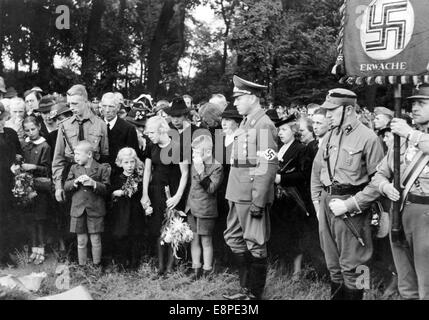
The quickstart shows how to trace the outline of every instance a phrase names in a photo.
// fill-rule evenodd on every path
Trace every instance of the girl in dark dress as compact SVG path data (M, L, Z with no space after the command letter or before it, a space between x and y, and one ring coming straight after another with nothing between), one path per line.
M33 116L27 116L23 122L23 129L27 137L23 146L24 162L20 167L24 170L32 173L34 178L50 178L51 158L51 150L45 138L40 135L41 126L38 120ZM50 182L47 190L39 189L35 186L38 195L28 208L27 206L24 210L30 232L32 245L32 253L30 257L30 261L40 265L45 259L45 225L47 220L48 200L50 196L49 190Z
M147 158L145 161L145 168L143 182L143 196L141 202L144 209L149 217L147 222L150 235L156 239L156 245L158 253L158 273L161 275L167 272L171 272L175 262L171 247L163 246L160 243L161 228L166 208L173 209L184 210L186 202L186 198L184 195L188 178L189 164L185 162L179 162L182 157L179 145L172 144L172 140L168 134L170 128L164 118L156 116L151 118L147 121L146 128L147 135L152 143L148 147ZM169 187L172 197L168 200L165 193L165 186ZM167 255L167 265L164 263Z
M142 193L143 164L139 159L135 150L131 148L123 148L118 153L116 163L118 167L123 169L122 173L112 178L112 188L113 208L112 212L113 224L113 234L116 250L115 254L118 258L118 261L126 268L137 269L140 259L141 239L144 231L145 217L140 201Z
M15 162L17 154L22 154L20 143L16 131L10 128L5 128L5 122L9 114L5 109L2 103L0 101L0 264L7 262L7 258L11 248L12 240L9 235L11 235L13 230L11 229L10 216L12 216L12 211L13 197L12 193L13 185L13 175L10 169L13 163Z

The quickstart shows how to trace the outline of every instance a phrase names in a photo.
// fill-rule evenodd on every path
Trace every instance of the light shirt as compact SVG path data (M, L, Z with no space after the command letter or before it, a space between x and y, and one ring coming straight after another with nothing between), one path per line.
M118 118L118 116L116 116L113 120L109 121L108 122L105 118L106 125L107 123L110 127L110 130L112 130L116 123Z

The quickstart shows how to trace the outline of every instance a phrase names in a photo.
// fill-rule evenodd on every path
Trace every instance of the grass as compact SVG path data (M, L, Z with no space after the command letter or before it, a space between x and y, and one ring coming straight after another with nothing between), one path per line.
M136 272L113 271L105 274L98 269L88 266L84 271L73 264L69 264L70 276L70 289L82 284L86 287L94 299L99 300L168 300L172 299L183 300L217 300L222 299L222 294L234 292L239 289L238 276L235 272L226 269L216 273L211 279L203 279L193 282L181 271L177 271L163 278L156 277L155 262L151 259L145 259ZM325 279L319 279L311 268L305 268L300 281L294 281L290 272L283 266L275 263L270 264L265 292L265 299L276 300L322 300L329 299L329 282ZM44 264L38 266L21 262L17 268L0 269L0 274L11 274L17 276L27 275L33 272L46 272L48 276L44 280L39 291L31 295L22 293L18 291L0 288L0 299L31 299L65 292L56 288L55 282L58 276L54 273L59 264L52 255ZM374 277L371 285L372 289L366 291L364 298L372 300L381 298L381 278ZM392 299L398 299L395 295Z

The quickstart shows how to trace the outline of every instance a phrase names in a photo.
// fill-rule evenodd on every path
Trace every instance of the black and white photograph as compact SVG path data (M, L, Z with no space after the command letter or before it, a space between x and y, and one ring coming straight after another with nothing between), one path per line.
M138 300L164 319L267 317L272 302L281 310L292 300L428 300L429 292L429 0L0 0L0 300Z

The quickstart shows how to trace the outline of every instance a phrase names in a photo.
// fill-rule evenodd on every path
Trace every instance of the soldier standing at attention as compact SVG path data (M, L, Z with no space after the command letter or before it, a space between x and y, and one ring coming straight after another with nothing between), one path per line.
M356 268L367 263L371 258L373 251L370 224L371 217L369 212L365 210L379 193L369 196L360 192L367 185L383 157L382 145L374 132L359 121L355 110L357 98L354 92L343 89L332 89L321 107L327 109L327 117L330 123L331 130L324 139L316 155L313 165L311 181L311 189L312 199L318 216L321 247L324 252L326 262L331 278L331 300L360 300L363 296L363 290L359 290L356 286L357 273Z
M74 150L79 141L86 140L93 145L94 159L101 163L108 162L108 158L109 152L107 126L105 122L93 114L89 107L87 91L83 85L78 84L71 87L67 92L67 102L70 106L70 110L73 112L73 116L65 121L59 126L52 166L53 181L55 185L55 197L58 202L65 202L64 182L68 174L68 170L74 162Z
M268 87L249 82L234 75L233 81L235 86L233 95L235 99L234 103L240 115L245 116L239 128L234 134L234 139L231 158L231 168L225 198L229 200L230 208L227 220L227 227L224 233L225 241L232 251L239 269L240 284L241 288L240 292L229 296L224 295L225 299L237 300L261 299L265 284L267 271L267 242L270 236L269 207L274 197L274 183L278 162L276 157L277 147L276 143L277 133L275 126L261 107L259 96L260 92Z
M412 129L404 119L394 118L391 123L392 133L399 135L401 139L401 183L404 187L402 194L402 212L401 216L404 236L402 243L391 243L394 262L398 273L398 288L401 296L405 299L429 299L429 243L428 239L429 229L429 164L429 136L428 132L429 124L429 85L424 84L416 88L413 95L408 98L412 104L413 119L419 130ZM390 148L387 155L380 164L371 184L375 185L381 193L393 201L399 201L400 193L393 187L393 148Z

